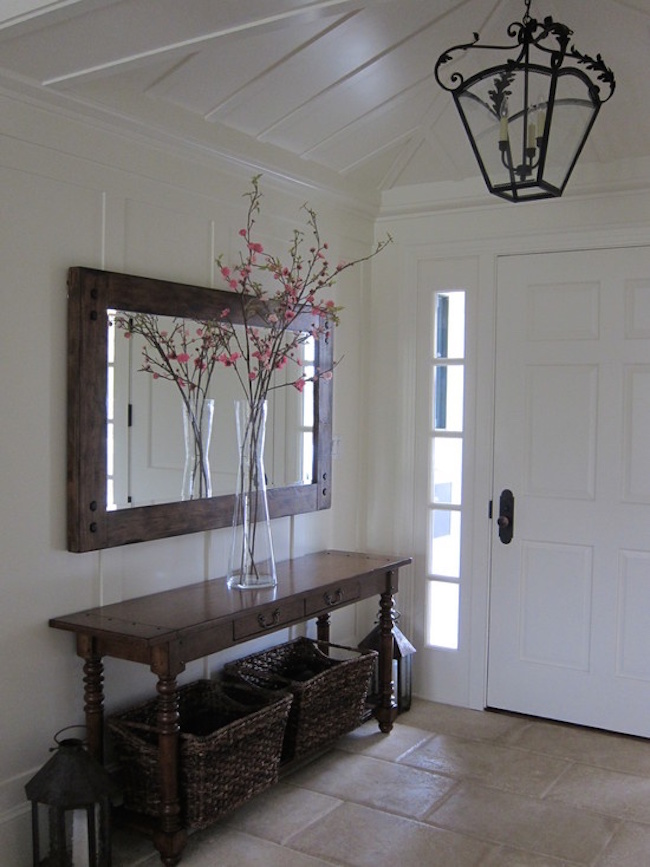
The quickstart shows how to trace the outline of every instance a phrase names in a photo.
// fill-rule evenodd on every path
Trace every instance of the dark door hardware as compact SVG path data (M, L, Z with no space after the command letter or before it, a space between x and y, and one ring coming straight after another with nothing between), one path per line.
M514 496L511 490L505 488L501 493L499 503L499 516L497 520L499 537L503 544L508 544L512 541L514 525Z

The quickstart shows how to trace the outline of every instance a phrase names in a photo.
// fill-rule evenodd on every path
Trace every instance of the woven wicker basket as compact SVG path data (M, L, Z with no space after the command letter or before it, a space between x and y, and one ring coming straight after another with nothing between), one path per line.
M222 684L207 680L201 680L179 688L180 742L180 765L179 788L184 825L190 829L204 828L224 814L236 808L277 781L282 746L291 700L288 693L265 693L242 684ZM121 767L125 808L157 817L161 807L156 720L157 698L108 718L108 725Z
M223 676L267 690L289 690L293 696L282 752L283 762L303 756L324 746L362 723L365 710L365 703L372 671L377 655L375 651L352 648L301 638L246 657L225 666ZM329 652L346 658L336 658L320 651L321 646Z

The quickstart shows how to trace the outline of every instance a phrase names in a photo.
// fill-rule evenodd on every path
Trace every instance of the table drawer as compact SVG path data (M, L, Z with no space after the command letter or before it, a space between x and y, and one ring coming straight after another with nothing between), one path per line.
M306 616L312 616L352 602L358 599L360 595L359 583L352 582L340 587L333 587L307 598L305 602L305 612Z
M304 608L302 599L293 601L271 604L259 611L235 620L233 624L233 633L234 641L240 641L281 627L285 624L289 624L304 618Z

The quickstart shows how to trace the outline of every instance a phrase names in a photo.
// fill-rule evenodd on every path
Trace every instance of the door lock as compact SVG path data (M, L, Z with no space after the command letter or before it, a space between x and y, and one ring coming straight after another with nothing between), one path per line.
M514 496L511 490L505 488L501 493L499 503L499 515L497 521L499 538L503 544L508 544L512 541L514 525Z

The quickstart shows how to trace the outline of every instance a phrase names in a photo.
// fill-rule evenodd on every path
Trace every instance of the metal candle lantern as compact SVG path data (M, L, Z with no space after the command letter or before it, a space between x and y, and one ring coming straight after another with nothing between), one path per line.
M530 16L531 0L525 0L526 9L523 21L510 24L507 34L515 39L510 45L482 45L476 32L472 42L450 48L439 57L434 72L438 85L451 92L485 181L491 193L514 202L561 196L603 103L611 97L615 88L614 75L598 54L593 58L578 51L571 40L573 30L547 16L541 22ZM477 69L474 63L479 55L487 59L487 65Z
M65 729L55 735L55 754L25 786L26 796L32 803L33 866L46 864L50 867L77 867L82 864L91 867L111 867L110 800L119 791L116 784L102 766L85 750L83 740L75 738L57 739ZM40 856L39 804L46 805L49 815L49 856L44 862Z
M398 714L410 710L412 696L412 655L416 652L415 648L398 627L395 621L401 616L396 612L393 616L392 634L393 638L393 698L396 702ZM376 625L373 629L359 645L363 649L379 651L380 647L381 633L381 625ZM372 705L377 704L380 698L378 665L376 664L372 674L368 697L368 703Z

